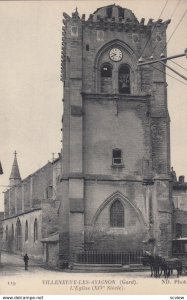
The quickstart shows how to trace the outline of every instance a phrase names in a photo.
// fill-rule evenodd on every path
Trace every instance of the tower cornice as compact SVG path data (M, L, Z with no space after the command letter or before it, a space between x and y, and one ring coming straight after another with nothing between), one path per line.
M98 100L120 101L135 101L148 102L146 101L150 100L151 95L150 94L134 95L130 94L126 95L118 94L102 94L82 93L83 99L84 100Z

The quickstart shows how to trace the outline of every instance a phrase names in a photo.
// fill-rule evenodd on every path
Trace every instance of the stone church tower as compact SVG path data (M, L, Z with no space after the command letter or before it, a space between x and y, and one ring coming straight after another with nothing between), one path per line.
M158 59L166 44L166 31L169 21L164 22L160 20L153 22L151 18L146 25L143 19L139 22L131 10L114 5L98 8L87 20L84 15L79 16L77 10L70 16L64 13L62 47L62 80L64 84L63 145L62 188L63 192L60 210L60 260L63 265L75 260L76 254L85 250L112 251L110 252L142 250L145 242L158 254L170 254L172 235L172 211L170 181L170 145L169 118L167 104L167 85L164 70L164 66L158 63L153 66L138 67L138 59L142 56L147 59L153 54Z

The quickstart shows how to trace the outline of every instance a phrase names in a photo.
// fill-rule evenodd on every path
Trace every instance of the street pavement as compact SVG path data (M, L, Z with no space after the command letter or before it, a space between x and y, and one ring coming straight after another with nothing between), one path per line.
M49 272L49 271L43 268L31 259L29 261L29 267L27 271L25 271L23 257L5 252L2 252L1 255L1 261L0 272L0 276L15 276L19 274L32 273L40 273Z
M5 252L2 252L1 257L0 276L11 276L35 274L41 275L45 274L46 275L54 275L58 274L59 275L65 272L67 276L72 276L72 274L81 273L79 272L67 270L56 270L46 269L44 265L40 264L40 265L36 262L30 259L28 269L29 270L25 271L23 257L13 254ZM149 277L150 275L150 271L145 271L143 272L125 272L126 277L132 277L136 276L141 277ZM118 271L115 273L109 273L113 275L111 276L119 275ZM102 273L105 274L106 276L106 273Z
M38 264L32 260L29 260L29 266L28 271L25 271L24 266L23 257L5 252L2 252L0 271L0 295L7 295L7 293L11 295L26 295L41 294L46 295L50 294L54 295L75 294L90 294L94 293L99 294L135 294L140 292L142 294L170 294L174 288L175 294L183 294L183 289L186 294L187 280L187 275L177 278L176 273L167 281L163 276L160 278L150 278L150 271L134 272L117 272L113 273L105 272L90 273L82 272L77 272L69 270L49 270ZM13 298L17 300L21 298Z

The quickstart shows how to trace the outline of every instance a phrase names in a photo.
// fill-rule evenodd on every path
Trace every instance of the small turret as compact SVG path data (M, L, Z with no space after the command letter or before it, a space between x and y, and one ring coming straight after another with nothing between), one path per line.
M20 183L21 182L21 178L19 169L17 159L17 153L15 150L14 155L14 159L12 167L11 174L9 180L9 184L10 186L14 186Z

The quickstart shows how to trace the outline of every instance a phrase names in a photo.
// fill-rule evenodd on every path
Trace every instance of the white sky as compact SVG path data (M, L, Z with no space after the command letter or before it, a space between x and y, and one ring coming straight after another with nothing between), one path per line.
M99 7L115 3L111 1L88 1L1 1L0 2L0 142L0 158L4 172L0 179L0 210L3 209L3 192L6 188L2 185L7 185L13 160L13 151L18 151L18 161L22 178L24 178L35 171L52 158L52 152L59 153L61 148L61 120L63 109L62 101L63 95L62 83L60 79L62 11L70 14L77 6L80 14L86 13L87 17ZM186 133L187 125L187 87L168 76L168 102L171 121L171 161L178 175L183 174L187 176L187 137ZM138 19L145 17L147 22L150 17L157 20L166 1L162 0L131 0L119 1L114 2L124 7L132 9ZM165 20L170 18L174 8L178 5L167 32L169 38L187 8L187 0L169 0L161 18ZM181 54L187 46L187 13L168 45L168 55ZM183 57L174 60L187 69L187 59ZM171 63L169 64L187 77L186 71ZM179 77L170 71L168 73L185 82Z

